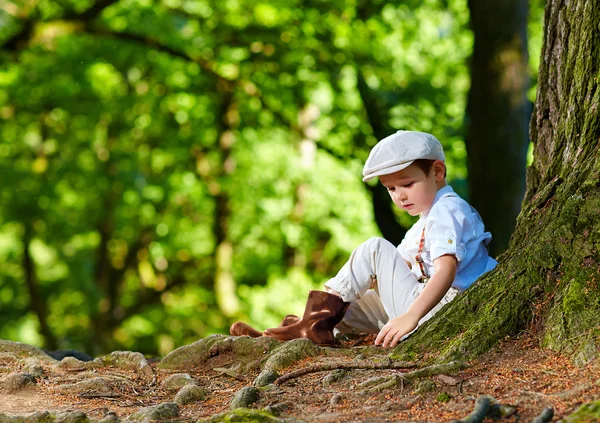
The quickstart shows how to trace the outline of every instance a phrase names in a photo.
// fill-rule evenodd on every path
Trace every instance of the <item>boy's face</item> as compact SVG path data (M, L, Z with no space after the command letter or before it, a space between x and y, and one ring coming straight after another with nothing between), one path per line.
M445 169L444 163L437 159L433 164L429 174L426 175L423 170L413 163L408 167L400 171L391 174L379 176L381 183L387 188L394 203L400 208L408 212L412 217L428 211L431 207L438 189L445 185L444 175Z

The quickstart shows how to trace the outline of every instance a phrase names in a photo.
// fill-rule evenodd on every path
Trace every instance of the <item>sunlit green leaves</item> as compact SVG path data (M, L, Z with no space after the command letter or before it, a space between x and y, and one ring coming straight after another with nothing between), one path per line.
M41 343L23 282L24 228L34 230L29 246L41 290L46 295L52 328L63 347L87 349L90 354L115 347L165 354L175 347L226 329L231 322L217 304L215 273L235 284L241 304L241 315L260 327L276 325L283 314L302 311L303 293L334 275L356 245L377 233L370 198L360 178L362 164L376 139L369 113L375 111L384 128L426 130L436 134L445 146L450 178L460 186L466 177L462 122L469 81L467 63L472 43L466 1L410 1L401 3L340 1L188 0L120 0L86 23L69 17L92 6L90 1L72 0L61 2L39 1L34 36L14 53L1 52L6 63L0 70L0 165L3 183L0 189L0 316L0 337ZM0 43L19 31L18 13L0 12ZM215 257L220 242L231 246L229 261L219 267ZM376 106L366 104L357 87L363 77ZM30 6L14 2L13 12Z

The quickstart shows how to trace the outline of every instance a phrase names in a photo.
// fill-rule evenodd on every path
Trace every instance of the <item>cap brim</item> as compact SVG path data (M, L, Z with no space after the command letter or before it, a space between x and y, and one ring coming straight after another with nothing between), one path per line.
M366 182L374 178L379 176L386 175L397 172L406 168L411 165L415 161L411 161L400 164L388 167L381 169L376 170L363 176L363 182Z

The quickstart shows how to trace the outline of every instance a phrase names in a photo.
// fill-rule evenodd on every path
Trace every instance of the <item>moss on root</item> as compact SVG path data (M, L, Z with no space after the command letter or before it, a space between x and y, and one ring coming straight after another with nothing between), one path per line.
M228 412L216 415L208 419L198 421L200 422L209 423L219 423L242 422L271 423L301 423L301 420L289 419L284 419L278 418L265 411L261 411L241 408Z
M600 401L595 401L582 406L572 414L563 419L562 422L567 423L594 423L600 421Z
M574 185L555 181L552 190L542 196L542 202L533 198L529 207L523 210L509 251L502 256L496 269L483 277L472 287L449 304L405 342L396 347L391 355L393 359L412 360L425 353L438 352L437 361L472 358L486 351L506 336L529 331L539 336L542 345L570 355L576 364L584 364L597 357L600 349L600 217L600 191L596 185L573 193Z
M181 370L200 365L211 358L218 356L231 355L237 358L235 360L243 365L264 359L266 353L270 352L281 344L280 342L268 337L252 338L243 336L241 337L235 337L223 335L213 335L191 344L178 348L163 358L158 367L162 369Z

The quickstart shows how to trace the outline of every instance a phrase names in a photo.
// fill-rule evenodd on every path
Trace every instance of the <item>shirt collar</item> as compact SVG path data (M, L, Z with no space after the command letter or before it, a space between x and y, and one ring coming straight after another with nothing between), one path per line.
M453 189L450 185L446 185L438 190L435 196L430 209L425 212L421 213L421 217L423 218L427 217L428 214L431 209L440 198L444 195L450 193L454 193Z

